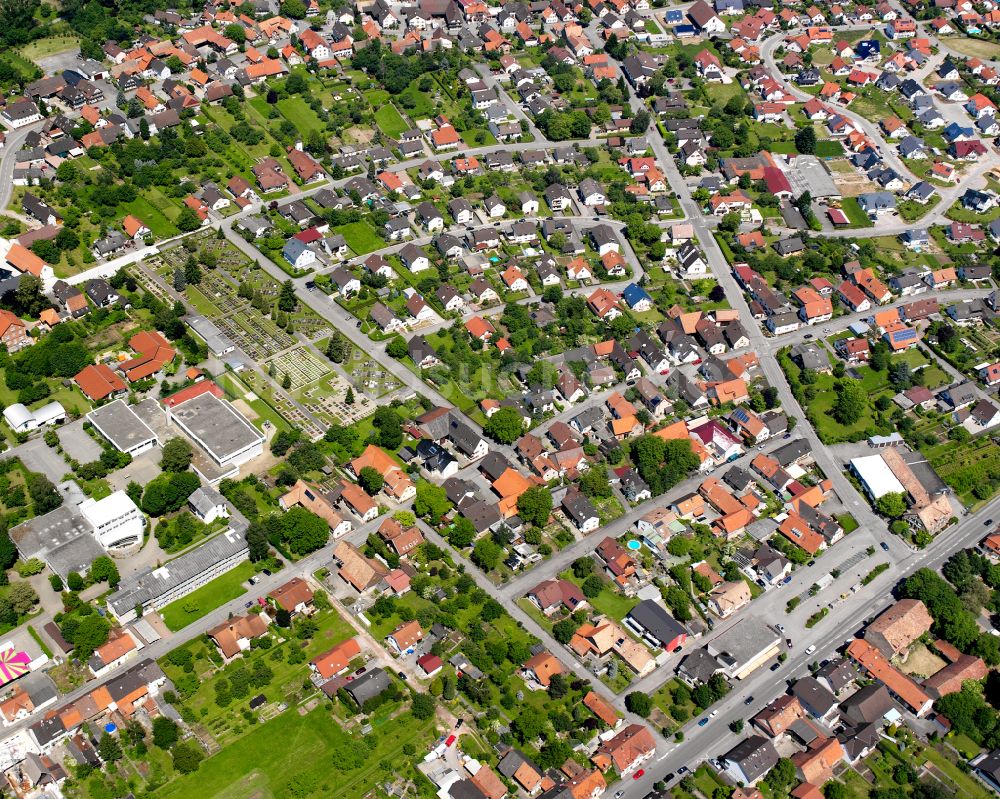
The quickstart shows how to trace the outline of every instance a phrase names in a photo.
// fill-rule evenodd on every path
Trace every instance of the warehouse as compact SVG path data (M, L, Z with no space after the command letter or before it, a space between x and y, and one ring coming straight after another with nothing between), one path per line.
M859 480L864 491L872 500L876 500L885 495L891 493L906 494L905 489L880 454L854 458L850 462L850 470Z
M118 450L134 457L152 448L160 443L155 433L133 410L124 400L118 399L90 412L86 419Z
M167 409L168 417L205 451L218 466L235 474L239 466L257 456L263 452L264 436L257 430L225 400L207 391Z

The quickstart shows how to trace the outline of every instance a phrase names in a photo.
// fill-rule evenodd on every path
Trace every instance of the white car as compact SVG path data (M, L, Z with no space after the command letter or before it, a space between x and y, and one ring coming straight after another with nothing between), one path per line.
M816 651L817 647L814 645L810 645L805 651L807 655L811 655L812 654Z

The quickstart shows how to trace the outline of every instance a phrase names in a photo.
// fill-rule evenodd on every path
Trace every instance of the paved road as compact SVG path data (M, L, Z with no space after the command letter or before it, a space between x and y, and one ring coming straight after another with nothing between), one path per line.
M340 541L346 539L357 545L363 544L369 534L375 531L385 516L379 518L360 527L341 539L332 540L324 547L279 571L269 576L261 574L258 583L250 588L248 592L216 609L182 629L146 646L140 653L141 658L157 659L179 646L202 635L231 616L245 611L246 603L265 595L296 576L307 578L322 567L330 566L334 549ZM60 697L60 707L82 697L134 665L134 660L110 671L103 679L90 681L74 691ZM36 715L4 727L3 733L5 738L29 726L39 719ZM37 617L30 622L37 626L50 620L46 617Z

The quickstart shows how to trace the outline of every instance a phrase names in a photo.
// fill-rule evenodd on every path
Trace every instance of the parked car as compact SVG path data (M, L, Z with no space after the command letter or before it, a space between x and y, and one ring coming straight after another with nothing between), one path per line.
M889 547L887 543L883 541L884 542L880 542L880 547L885 551L889 551Z

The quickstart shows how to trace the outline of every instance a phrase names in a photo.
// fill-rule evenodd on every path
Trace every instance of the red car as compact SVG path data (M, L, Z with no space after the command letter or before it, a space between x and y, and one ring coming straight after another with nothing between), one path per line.
M645 773L644 769L639 769L633 776L633 780L638 780L643 777Z
M448 737L445 742L445 747L449 747L455 742L456 738L457 737L453 734Z

